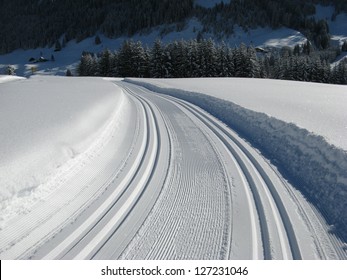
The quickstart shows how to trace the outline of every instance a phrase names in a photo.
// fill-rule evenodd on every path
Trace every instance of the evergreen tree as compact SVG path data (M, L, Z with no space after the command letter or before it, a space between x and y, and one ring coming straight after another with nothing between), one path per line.
M162 46L162 44L160 40L156 40L151 51L150 62L150 73L151 77L157 78L161 78L165 77L166 73L165 67L164 56L164 50Z
M54 51L61 51L62 47L60 41L58 40L57 39L55 43L55 47Z
M113 62L112 64L113 58L113 56L109 49L107 49L102 52L100 59L98 63L99 74L102 76L107 77L112 75L112 70Z
M187 75L190 77L199 77L200 73L199 56L198 46L199 42L197 40L193 40L189 42L188 41L187 47L188 49L187 54L187 58L189 61L189 69Z
M303 53L307 55L310 55L311 51L312 53L312 48L311 43L307 40L305 44L303 46Z
M342 45L341 50L343 52L347 52L347 41L345 40Z
M66 76L69 77L73 76L71 71L72 70L68 69L66 71Z
M13 67L14 66L8 65L5 71L5 74L8 75L15 75L15 68Z
M119 76L124 77L134 77L134 71L132 63L133 50L132 52L133 44L133 42L129 41L124 41L119 51L118 56L118 70Z
M247 62L246 66L246 70L248 74L248 77L254 78L258 78L260 75L260 66L257 57L256 52L253 46L250 46L247 51L247 57L246 62Z
M336 65L333 71L333 82L339 84L347 84L347 68L346 63L345 61L341 61L337 66Z
M101 40L99 36L100 35L96 35L95 40L94 38L94 42L96 45L100 45L101 44Z
M87 55L82 55L81 60L78 66L77 71L80 76L93 76L97 75L97 66L98 68L97 61L89 54L85 54Z

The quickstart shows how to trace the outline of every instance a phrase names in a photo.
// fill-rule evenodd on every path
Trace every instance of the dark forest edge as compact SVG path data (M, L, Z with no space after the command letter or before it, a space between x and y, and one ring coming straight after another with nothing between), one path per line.
M202 29L198 32L197 37L203 37L205 33L212 33L216 39L224 39L233 34L235 26L240 26L246 31L259 27L269 27L274 29L282 27L287 27L299 31L319 48L326 49L329 45L329 27L326 19L318 20L314 18L317 5L330 6L334 7L333 14L328 16L333 22L339 14L347 11L347 2L339 0L241 0L226 3L222 2L212 8L205 8L195 4L194 0L167 1L157 0L62 0L12 0L10 1L1 1L0 18L0 54L10 52L16 49L31 49L41 47L51 47L59 43L63 48L70 40L82 41L82 40L100 33L110 38L116 38L122 36L132 36L137 33L145 34L151 32L152 27L160 28L160 33L164 35L174 30L179 31L183 30L190 18L196 18L202 23Z
M284 47L280 50L271 51L242 44L238 47L232 48L224 44L217 44L210 40L204 40L176 41L165 45L158 39L152 47L143 47L141 42L125 41L119 49L111 52L107 49L98 54L83 52L77 71L78 75L83 76L128 77L159 78L183 78L206 77L233 77L262 78L340 84L347 84L347 72L346 59L331 67L331 63L343 52L347 52L347 41L343 44L342 48L330 48L326 50L316 50L309 41L301 45L297 45L293 48Z

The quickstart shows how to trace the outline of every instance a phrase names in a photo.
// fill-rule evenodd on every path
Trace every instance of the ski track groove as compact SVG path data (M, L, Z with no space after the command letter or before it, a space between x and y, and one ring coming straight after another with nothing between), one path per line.
M197 164L197 160L192 160L192 158L188 158L186 161L187 165L186 170L196 170L196 174L195 179L192 183L191 178L191 174L187 173L183 173L184 176L179 184L183 184L185 182L188 186L182 189L186 190L186 194L182 192L183 201L182 199L181 205L189 205L190 203L189 198L193 196L194 185L199 185L203 184L205 178L201 179L203 176L208 177L208 173L214 174L220 170L213 165L213 169L208 169L206 175L206 169L201 164ZM207 250L202 246L207 243L206 240L213 240L212 242L217 245L214 251L217 251L216 248L219 248L220 240L221 239L219 235L210 236L210 231L206 228L210 225L204 223L193 236L196 237L201 237L205 239L199 240L194 240L198 247L189 247L190 251L185 252L186 256L179 253L180 257L186 258L195 254L198 255L202 255L203 250ZM206 191L199 195L201 196L196 200L201 201L205 201L205 204L199 204L200 208L203 208L194 211L194 209L186 208L185 207L186 211L183 216L186 218L182 220L183 227L189 220L191 213L200 212L205 210L203 209L212 209L211 211L207 211L207 215L206 220L212 221L213 215L220 217L215 213L221 212L214 209L216 206L221 204L217 201L213 200ZM209 140L201 130L199 127L199 133L206 139L208 144L211 144ZM221 228L220 223L221 225L220 219L217 219L217 228ZM219 254L214 257L219 258ZM226 210L230 212L230 209ZM190 121L194 122L193 120Z
M135 188L129 194L126 200L120 208L114 215L110 217L106 224L96 234L93 239L88 241L88 243L73 259L87 259L91 257L93 258L106 243L113 233L122 223L126 218L133 207L144 192L153 173L157 159L158 152L160 147L159 141L157 122L156 123L154 112L146 102L140 101L145 111L146 118L146 126L145 135L147 136L146 141L146 146L144 156L150 153L147 165ZM128 184L128 186L132 183L133 179L137 178L139 170L146 164L143 164L144 157L143 156L141 162L138 166L137 170ZM153 137L153 142L150 147L150 138ZM153 133L150 137L150 130ZM139 100L142 98L136 98ZM150 129L151 126L154 129Z
M271 247L269 230L267 225L269 216L265 214L264 205L263 207L264 201L259 193L259 185L254 182L256 178L260 180L262 188L265 190L267 198L266 203L271 202L271 196L273 197L277 207L280 211L278 204L279 200L274 198L274 192L270 190L269 181L264 176L264 172L259 172L260 166L257 162L255 165L255 160L252 160L252 156L247 152L246 153L244 147L222 127L210 118L202 113L186 102L182 101L178 101L174 98L171 98L182 105L194 114L203 122L211 128L221 138L223 142L228 140L223 137L214 127L218 128L228 136L237 146L236 148L241 150L245 155L243 160L232 147L228 144L228 148L234 150L232 152L237 158L237 160L241 166L250 184L252 191L258 210L262 232L264 251L264 255L265 259L272 259L272 247ZM283 232L278 232L280 239L282 251L284 248L284 239L285 237ZM292 251L296 256L297 259L301 259L300 253L296 251L299 247L296 245ZM275 222L278 230L280 227L280 221L275 215ZM283 217L284 213L279 211L282 218L282 222L286 221L287 217ZM277 212L273 204L270 204L273 214ZM285 252L282 257L287 260L290 256ZM253 177L248 169L253 168L257 172L253 172ZM287 237L295 239L295 236ZM296 244L296 240L290 240ZM246 166L247 161L250 167ZM271 195L268 192L270 191Z
M252 223L253 224L252 229L253 235L252 233L253 239L253 243L254 247L253 252L253 259L258 259L257 247L258 247L255 234L256 234L256 230L254 217L251 217ZM229 243L226 248L223 248L227 251L229 251L229 253L225 254L229 257L230 257L230 249L231 237L227 238L227 243ZM229 231L226 232L225 235L231 235L230 230L231 232L231 222L228 223L230 223L229 227ZM232 194L231 193L230 188L231 184L229 181L228 196ZM248 201L249 207L251 207L251 203L250 202L251 199L248 194ZM221 165L226 175L227 173L222 163ZM243 177L242 175L243 175L242 171L239 168L240 175ZM209 140L211 144L213 141L213 139L211 138ZM227 220L231 221L231 217L228 217ZM177 102L174 101L173 103L177 106ZM218 153L218 151L219 150L215 149L215 152ZM244 180L244 185L246 186L247 184ZM166 98L171 102L170 98ZM208 131L204 131L208 133L206 134L209 135ZM222 162L222 160L220 157L220 162ZM209 130L209 128L206 129ZM221 243L224 244L224 242ZM230 210L229 208L229 210L228 213Z
M90 216L76 229L61 243L52 250L46 255L42 259L53 259L62 258L69 253L72 248L78 243L78 240L82 239L95 225L108 210L109 206L119 199L125 190L127 186L124 182L130 179L126 175L121 184L124 187L119 187L112 192L112 193L102 205L98 207L96 211ZM105 183L106 187L115 179L115 175L111 180ZM139 161L140 155L135 161ZM122 164L121 170L124 166ZM141 156L141 151L139 153ZM131 150L133 150L133 146ZM136 163L134 166L136 167ZM129 173L133 171L131 170Z
M20 228L16 227L6 229L6 233L5 238L1 238L1 243L5 242L9 239L13 239L14 235L19 237L5 247L1 245L1 250L2 258L21 259L29 259L35 256L36 250L50 240L67 225L71 223L81 212L86 205L103 191L104 184L91 188L87 185L75 190L67 198L63 188L70 181L71 176L79 172L84 172L80 168L90 163L90 160L99 161L99 153L112 137L117 125L115 120L116 112L104 127L101 137L96 140L93 145L88 148L86 152L82 154L82 158L63 172L55 182L59 186L56 191L43 199L46 204L45 211L40 211L40 204L34 206L22 222ZM78 209L73 208L75 204L70 204L77 199L83 202ZM92 174L85 174L83 181L91 181ZM116 171L106 179L107 180L113 176L118 176ZM93 171L100 171L97 164ZM53 196L60 199L52 200L48 198ZM18 245L24 242L25 249ZM39 210L38 215L33 215ZM67 211L70 215L65 215ZM58 219L58 223L54 222ZM10 248L11 252L7 252Z
M176 158L176 167L178 178L174 179L176 184L167 186L167 190L159 200L169 199L170 203L164 203L157 212L168 218L159 226L166 229L154 242L152 240L151 248L146 256L149 259L161 259L194 258L204 256L204 258L220 258L220 251L223 240L224 230L221 234L217 229L223 228L224 221L223 216L224 212L218 204L224 204L224 191L220 199L223 203L218 203L215 197L211 197L210 189L205 187L205 183L210 174L220 173L219 178L222 175L219 168L212 166L207 167L203 160L199 161L194 160L193 157L189 157L189 153L185 153L181 149L189 149L191 143L180 142L179 145L173 139ZM190 125L195 129L198 136L204 139L205 144L209 146L209 150L215 152L211 144L200 129L196 129L191 120ZM155 227L151 229L147 227L148 231L145 235L150 239L151 233L158 237L158 232ZM161 217L154 211L151 216L151 220L156 224L156 221L160 221ZM204 220L213 221L212 224L200 222L200 219L197 213L205 213ZM142 257L136 253L128 253L123 254L124 258ZM137 250L141 247L146 247L147 241L133 246ZM187 229L190 234L192 243L186 240L187 236L183 234ZM176 134L171 125L168 125L170 135ZM146 230L140 229L138 239L145 237L140 233ZM195 174L187 172L181 172L185 170L196 170ZM206 244L210 244L210 250L206 249ZM166 122L172 122L172 119L166 118ZM174 193L174 197L169 197L170 193ZM183 131L184 136L186 133L187 131ZM167 214L163 215L164 210ZM195 201L194 205L190 204ZM172 182L171 178L168 182Z
M324 213L320 213L313 205L304 203L299 194L285 181L274 167L259 162L259 157L266 163L267 160L247 146L236 134L200 108L180 99L164 95L157 95L141 87L131 85L127 86L120 84L137 108L136 128L129 151L117 170L112 170L112 162L107 162L107 175L102 181L91 188L87 186L75 191L65 202L47 200L48 211L40 220L33 217L25 221L29 226L18 234L15 228L7 230L9 234L0 242L8 245L1 247L0 255L5 256L10 255L7 250L11 249L11 255L24 260L36 256L36 252L67 226L72 225L91 207L91 214L80 221L64 239L43 255L42 259L84 259L103 258L103 248L117 245L111 243L118 230L132 213L148 207L148 215L131 226L136 227L126 246L118 250L120 259L148 259L165 260L188 259L230 259L232 255L234 209L233 177L229 173L226 159L234 164L245 196L248 209L250 249L249 253L251 259L303 259L302 253L291 216L286 207L288 198L294 203L301 218L312 235L312 244L320 259L347 259L347 252L342 249L342 241L332 233L325 235L321 232L329 232L329 228L324 219ZM169 142L168 167L165 174L155 174L160 160L167 160L161 157L161 133L167 133ZM152 188L153 182L163 182L163 186L157 187L159 193L155 196L141 200L147 189L156 190ZM24 251L16 245L26 239L33 244ZM119 176L120 183L112 188L108 196L103 195ZM71 202L77 200L83 203L79 209L74 211ZM36 240L41 227L48 231L40 240ZM93 175L87 173L84 180L92 183ZM101 197L105 199L95 206L90 206ZM101 173L97 157L95 170ZM58 225L54 224L54 220L65 218ZM65 170L66 175L74 172L73 168ZM9 242L15 233L19 236L14 241ZM161 127L166 131L161 131L158 119L162 120ZM311 221L310 216L316 216L317 220ZM87 156L91 161L95 154ZM149 203L147 207L140 203ZM53 210L60 206L59 211Z
M153 122L152 129L155 136L151 136L151 138L156 139L158 143L156 151L155 162L152 167L146 183L142 192L137 200L134 204L127 217L132 214L130 212L134 210L134 216L137 216L136 212L142 211L140 207L135 207L144 203L149 206L146 211L147 215L151 212L156 201L160 195L162 191L162 187L153 187L157 184L164 185L168 177L169 168L171 161L171 141L168 137L168 142L165 148L163 154L160 147L160 143L162 140L160 136L165 135L169 136L165 133L162 133L159 128L159 117L161 117L161 113L157 107L146 100L127 87L122 87L130 94L140 102L151 112L150 114L152 117ZM162 168L163 173L157 172L159 162L163 163L163 159L167 165L164 170ZM157 193L141 201L142 195L146 196L146 190L148 189L150 193L154 191ZM110 236L108 240L106 240L104 245L108 247L113 245L108 243L109 239L112 241L113 236ZM98 252L94 255L99 258L103 258L102 251L100 256ZM166 127L165 121L161 122L161 127ZM165 155L165 151L168 151L168 155L164 157L161 154ZM119 258L118 252L117 254L115 258ZM117 235L116 228L114 234ZM161 177L160 181L157 179ZM140 180L143 179L139 176ZM115 237L114 240L118 240ZM121 255L122 251L119 252Z
M199 160L191 161L193 156L185 160L180 167L181 176L177 175L176 184L181 185L180 189L176 190L176 195L173 203L166 203L166 205L171 204L171 212L164 224L165 229L155 241L146 258L153 259L163 259L192 258L195 254L202 258L208 240L213 240L216 247L229 249L228 257L230 258L230 251L231 236L225 243L225 239L219 239L216 235L211 235L206 226L199 227L188 234L194 237L193 242L186 241L187 246L181 252L179 246L172 245L173 241L182 244L178 233L182 228L186 228L186 222L194 223L194 211L202 211L210 209L205 218L208 222L214 219L213 213L219 213L214 207L218 204L224 204L219 200L204 193L200 193L194 197L195 201L205 201L193 209L183 206L195 203L188 198L194 196L194 187L204 181L203 175L210 177L224 167L222 157L218 156L219 152L213 143L216 136L229 152L232 159L239 168L240 176L245 189L250 188L251 195L246 191L249 200L254 200L260 222L262 246L265 259L302 259L302 253L290 215L286 209L286 204L283 195L287 195L297 209L306 226L313 235L312 239L317 255L322 259L336 259L336 253L341 259L345 258L341 243L335 235L331 234L324 239L329 239L334 248L341 248L335 253L327 243L319 237L317 226L322 228L322 232L327 231L327 226L322 217L313 206L311 210L321 223L317 225L311 223L302 203L291 188L271 165L262 165L253 154L258 154L246 146L227 129L202 110L185 101L164 95L160 95L161 99L168 101L181 110L186 117L196 124L196 128L200 131L205 139L213 148L219 160L220 167L213 166L205 174L203 166ZM251 214L253 238L252 254L254 260L262 257L258 255L259 245L256 236L255 215ZM222 219L219 215L215 226L220 228L223 221L229 220L229 235L232 227L231 218L224 215ZM131 252L131 244L123 257L132 258L137 256L136 252ZM175 215L175 204L180 205L183 209L178 220ZM187 169L195 170L197 176L192 182L192 176L182 171ZM180 125L166 125L171 128L170 135L175 135L174 127L178 129ZM142 239L146 242L146 236L142 227L142 235L137 237L137 242ZM154 221L160 221L160 217L155 217L155 212L151 212L150 219ZM176 147L176 151L188 144L181 140L181 147ZM148 231L147 236L155 233L154 229ZM211 254L207 257L218 259L216 255ZM191 113L195 118L188 115L185 110ZM147 94L141 87L136 88ZM188 244L195 243L194 249ZM209 129L215 137L210 137ZM164 207L160 208L157 203L158 208L163 212ZM199 149L204 153L203 145ZM200 121L200 125L196 122L196 118ZM181 156L185 154L180 150ZM167 180L172 183L174 179ZM305 209L310 207L305 204ZM167 122L173 121L168 118ZM181 193L182 189L186 191ZM224 179L228 179L227 175Z

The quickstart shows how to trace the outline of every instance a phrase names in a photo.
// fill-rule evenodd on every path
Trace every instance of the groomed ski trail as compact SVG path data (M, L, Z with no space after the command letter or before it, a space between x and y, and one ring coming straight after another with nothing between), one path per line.
M104 131L105 135L99 141L103 147L92 153L89 160L81 170L69 170L70 178L49 197L37 204L31 212L16 219L4 230L0 231L0 258L6 259L215 259L346 259L346 251L339 249L340 243L329 235L327 226L321 216L252 146L221 122L198 107L180 99L155 93L142 87L124 82L115 82L123 91L123 102L111 118ZM125 133L121 141L112 142L114 133ZM116 121L122 113L122 125Z

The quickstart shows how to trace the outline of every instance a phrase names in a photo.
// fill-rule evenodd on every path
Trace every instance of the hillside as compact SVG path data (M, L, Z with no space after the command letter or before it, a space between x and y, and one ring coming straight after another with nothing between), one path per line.
M11 1L2 1L0 13L0 53L7 53L19 48L28 49L40 47L64 47L66 43L74 39L78 42L97 33L101 33L110 38L125 36L132 36L137 33L148 33L152 27L161 26L160 34L164 35L173 31L181 31L189 20L195 17L201 22L203 28L196 36L212 33L218 38L225 38L233 34L239 25L246 31L260 27L269 27L274 29L284 27L294 29L303 33L310 39L314 40L318 47L324 48L328 46L329 30L324 19L317 20L312 17L316 11L316 4L333 5L333 13L329 18L335 18L341 12L347 10L346 3L336 0L282 1L278 0L210 1L195 1L191 0L177 1L170 1L148 0L144 1L126 0L79 0L75 1L63 0L58 1L44 0L39 1L15 0Z

